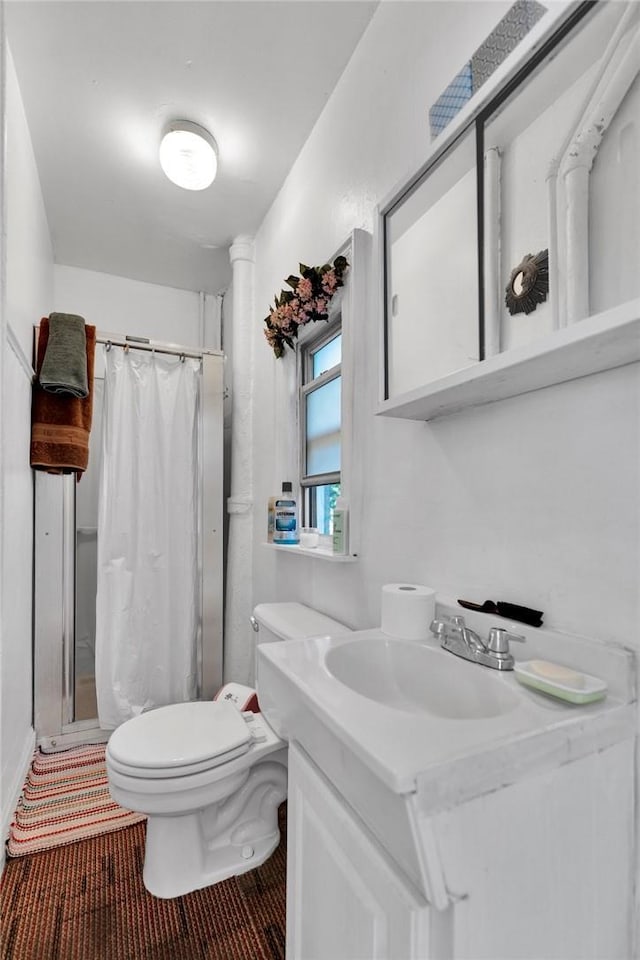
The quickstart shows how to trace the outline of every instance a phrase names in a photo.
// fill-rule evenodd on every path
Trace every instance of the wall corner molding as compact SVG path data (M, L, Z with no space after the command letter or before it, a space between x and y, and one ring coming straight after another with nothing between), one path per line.
M20 342L11 324L8 322L6 326L6 337L7 343L15 355L29 380L32 381L35 377L35 371Z

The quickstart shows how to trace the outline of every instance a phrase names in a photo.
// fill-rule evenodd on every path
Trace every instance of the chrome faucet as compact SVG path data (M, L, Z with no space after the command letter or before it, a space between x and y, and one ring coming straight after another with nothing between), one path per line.
M431 632L440 639L442 648L467 660L500 670L513 670L514 660L509 648L510 641L525 642L525 637L508 632L505 628L491 627L487 643L473 630L466 626L464 617L459 616L435 618L430 625Z

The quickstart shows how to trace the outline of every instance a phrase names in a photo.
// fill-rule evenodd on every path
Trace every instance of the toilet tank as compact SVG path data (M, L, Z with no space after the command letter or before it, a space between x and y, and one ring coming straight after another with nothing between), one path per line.
M285 640L302 639L326 635L336 636L352 632L347 626L303 604L295 602L262 603L255 607L251 621L255 631L256 643L254 650L254 666L256 678L258 673L257 664L258 655L257 644ZM281 722L279 705L266 689L259 692L260 706L270 726L281 739L286 741L290 739L289 732Z
M338 635L352 632L347 626L303 604L295 602L257 604L253 612L252 624L257 633L256 642L261 643L292 639L300 639L323 635Z

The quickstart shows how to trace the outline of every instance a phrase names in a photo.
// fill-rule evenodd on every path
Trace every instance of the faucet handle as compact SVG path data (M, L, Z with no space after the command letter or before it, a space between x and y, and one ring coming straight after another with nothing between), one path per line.
M432 620L429 628L432 634L436 637L442 638L448 635L450 631L454 631L460 635L465 628L464 617L455 616L453 617L442 615Z
M527 642L524 636L510 633L505 628L497 627L492 627L489 632L489 635L487 647L490 652L500 654L509 654L509 641Z

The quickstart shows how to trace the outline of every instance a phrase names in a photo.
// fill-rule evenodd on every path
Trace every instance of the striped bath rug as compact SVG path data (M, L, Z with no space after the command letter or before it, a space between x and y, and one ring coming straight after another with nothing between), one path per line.
M110 832L146 819L145 815L126 810L113 801L108 790L105 757L106 743L78 747L48 755L37 749L11 827L7 850L9 856L16 857L46 850Z

